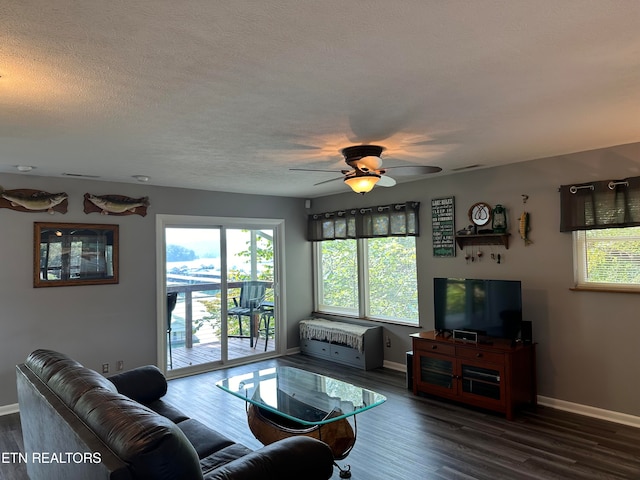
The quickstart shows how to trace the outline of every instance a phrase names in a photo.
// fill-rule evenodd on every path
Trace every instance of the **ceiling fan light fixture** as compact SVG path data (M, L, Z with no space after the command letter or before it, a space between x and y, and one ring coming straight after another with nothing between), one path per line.
M367 174L355 175L346 177L344 181L355 193L364 194L370 192L378 181L380 180L381 176L377 174L373 173L365 173Z

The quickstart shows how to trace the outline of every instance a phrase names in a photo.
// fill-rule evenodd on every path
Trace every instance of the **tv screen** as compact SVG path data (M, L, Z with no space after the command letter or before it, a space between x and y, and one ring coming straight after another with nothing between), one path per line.
M519 335L522 319L521 282L510 280L496 280L445 278L434 278L434 307L435 327L436 331L445 332L456 330L472 331L484 336L514 339Z

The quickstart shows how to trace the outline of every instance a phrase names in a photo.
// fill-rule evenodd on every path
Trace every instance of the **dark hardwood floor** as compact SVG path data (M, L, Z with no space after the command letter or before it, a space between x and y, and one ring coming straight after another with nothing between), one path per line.
M382 369L367 372L299 355L295 355L169 381L166 400L225 435L254 449L262 447L247 427L244 402L216 387L214 382L225 377L277 365L287 365L310 370L372 389L387 396L387 402L359 415L357 419L357 439L353 452L340 465L350 464L353 480L412 480L435 479L475 480L604 479L640 480L640 429L630 427L543 407L519 412L514 421L508 421L499 415L431 398L416 397L407 389L404 373ZM16 451L21 445L17 415L0 417L0 451ZM21 468L0 463L0 479L27 479ZM337 468L332 479L339 479Z
M18 462L13 462L11 457L19 453L24 452L19 417L18 413L9 415L0 416L0 480L28 480L25 466ZM10 458L4 458L9 454Z

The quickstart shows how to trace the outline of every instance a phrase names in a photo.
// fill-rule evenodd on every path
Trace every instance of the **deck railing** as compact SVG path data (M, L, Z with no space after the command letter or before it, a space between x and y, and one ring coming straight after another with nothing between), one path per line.
M167 293L171 293L175 292L184 294L185 304L185 348L193 348L193 310L192 305L194 292L209 292L207 291L219 292L222 286L221 282L212 282L210 283L188 283L167 285ZM234 289L240 289L246 281L234 281L227 283L227 291ZM201 282L204 278L180 276L180 280L185 281L192 282L196 281ZM268 281L263 281L267 289L272 288L274 282ZM167 280L175 279L177 276L167 275Z

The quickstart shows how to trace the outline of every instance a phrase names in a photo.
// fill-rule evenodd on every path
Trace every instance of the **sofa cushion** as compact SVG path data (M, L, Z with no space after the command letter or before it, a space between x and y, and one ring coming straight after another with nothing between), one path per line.
M242 444L236 443L211 454L206 457L201 459L200 463L203 474L204 475L215 469L232 461L242 457L252 452L251 450Z
M48 383L51 389L73 410L78 399L88 391L97 388L102 388L112 392L117 392L116 387L106 378L94 371L77 365L67 365L52 376Z
M60 370L70 365L81 366L81 364L61 353L50 350L42 349L38 349L31 353L28 357L25 363L33 372L45 382L48 382L51 377Z
M162 400L156 400L144 405L161 415L169 419L175 423L179 423L190 418L179 410L167 403Z
M327 444L311 437L301 436L295 436L280 440L207 472L205 480L254 479L288 479L325 480L332 477L334 460L331 450Z
M141 403L146 404L159 399L165 395L167 391L167 381L163 374L156 366L148 365L114 375L108 378L116 387L119 392Z
M201 459L217 451L233 444L233 441L215 431L195 419L188 419L177 424L198 453L198 457Z
M198 455L184 434L174 423L124 395L100 389L87 391L76 403L76 413L119 457L129 464L134 478L170 478L178 480L197 479L202 478Z

